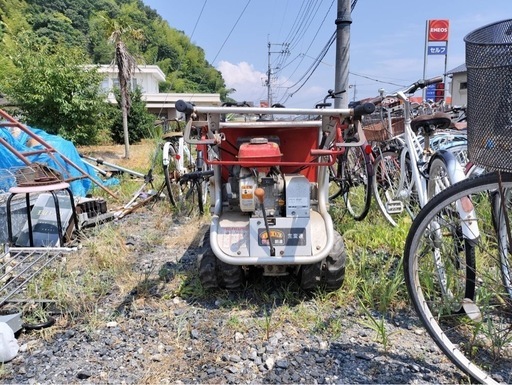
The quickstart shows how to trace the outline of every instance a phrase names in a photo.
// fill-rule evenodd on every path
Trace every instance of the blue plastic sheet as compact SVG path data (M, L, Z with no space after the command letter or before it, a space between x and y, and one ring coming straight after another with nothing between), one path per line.
M31 127L26 127L31 131L56 150L51 156L46 153L25 156L32 162L43 164L70 177L81 177L82 173L76 168L64 160L62 156L70 161L88 175L91 178L83 178L70 182L70 189L75 196L86 196L93 184L92 178L102 185L103 183L98 176L96 170L87 163L83 161L73 143L59 136L49 134L40 129ZM14 136L9 129L4 127L0 129L0 136L14 148L20 152L30 151L45 148L39 144L32 146L27 145L27 141L31 138L28 134L22 131L17 131ZM0 144L0 174L8 175L8 170L26 166L21 160L7 148ZM11 187L15 185L15 178L1 178L1 184L0 189L6 191ZM64 167L66 172L62 172Z

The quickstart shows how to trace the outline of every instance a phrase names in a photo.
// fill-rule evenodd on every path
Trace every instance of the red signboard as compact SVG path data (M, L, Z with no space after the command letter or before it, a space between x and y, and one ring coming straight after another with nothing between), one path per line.
M449 20L428 20L428 41L448 41L449 24Z

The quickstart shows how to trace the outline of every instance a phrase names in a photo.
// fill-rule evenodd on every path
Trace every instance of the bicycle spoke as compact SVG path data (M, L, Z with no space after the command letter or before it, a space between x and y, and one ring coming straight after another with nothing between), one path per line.
M504 195L498 195L498 174L488 174L458 183L437 195L429 202L414 221L407 239L404 258L405 277L409 294L421 320L438 345L458 367L479 381L490 383L494 381L510 383L512 379L512 295L510 276L511 257L510 246L510 229L511 203L512 176L507 174L504 178Z
M354 219L361 220L365 218L368 213L370 207L372 190L371 189L372 180L370 176L369 167L371 167L367 154L365 154L362 147L347 147L345 156L343 157L344 163L342 166L343 174L343 179L346 180L347 188L343 193L343 197L348 210Z
M410 172L406 172L403 176L400 164L400 154L395 151L386 151L377 157L374 167L373 186L374 195L380 210L389 223L395 227L402 218L414 215L417 210L417 194L415 190L411 185L411 179ZM409 164L406 159L406 167L410 168Z

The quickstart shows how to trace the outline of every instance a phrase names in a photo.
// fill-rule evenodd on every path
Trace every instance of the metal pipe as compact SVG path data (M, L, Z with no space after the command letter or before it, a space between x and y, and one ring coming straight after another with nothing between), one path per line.
M145 176L144 174L125 168L105 161L101 159L94 158L83 154L78 154L80 155L80 157L94 161L98 164L101 165L105 165L116 169L130 174L136 176L144 178Z

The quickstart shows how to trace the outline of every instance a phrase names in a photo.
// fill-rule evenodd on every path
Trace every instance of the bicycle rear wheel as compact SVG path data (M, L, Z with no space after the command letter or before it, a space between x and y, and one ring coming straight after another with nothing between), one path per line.
M476 380L483 383L512 382L512 298L510 294L510 280L506 278L509 271L511 257L508 240L510 233L509 219L511 219L510 194L505 194L506 200L502 204L494 199L499 188L498 174L494 173L468 179L455 184L431 199L414 220L406 241L404 257L405 280L410 297L416 311L423 324L438 346L459 368ZM512 174L502 174L505 191L512 189Z
M435 156L430 163L427 184L427 196L428 200L450 186L463 179L465 179L464 169L457 159L455 155L448 152L444 152L444 156L440 157Z
M368 154L366 154L361 146L347 147L345 152L342 157L342 180L346 180L347 189L343 193L343 197L348 211L355 220L363 220L367 215L370 209L372 189L372 173L373 169Z

